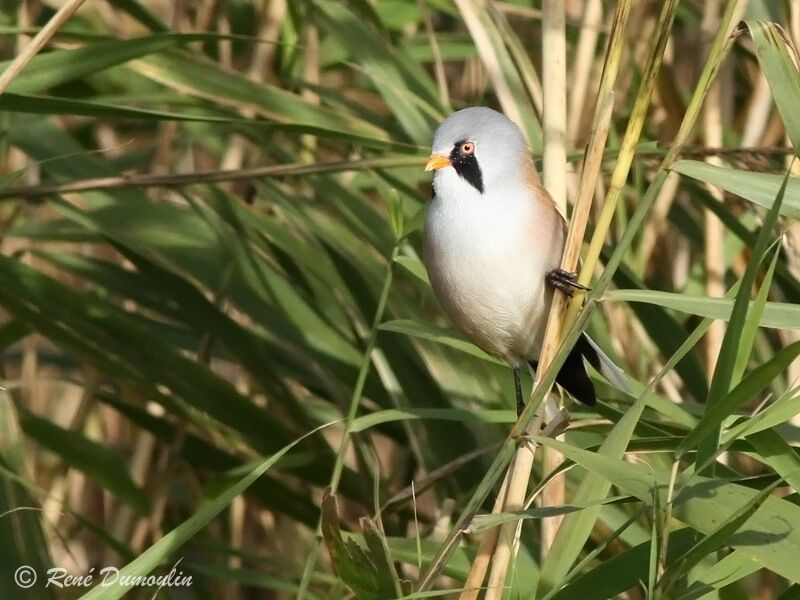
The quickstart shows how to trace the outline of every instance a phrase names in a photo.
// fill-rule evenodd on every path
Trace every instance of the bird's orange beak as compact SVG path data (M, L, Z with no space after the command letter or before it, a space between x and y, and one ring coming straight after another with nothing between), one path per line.
M438 154L433 154L430 158L425 167L426 172L433 170L437 170L451 165L451 161L448 157Z

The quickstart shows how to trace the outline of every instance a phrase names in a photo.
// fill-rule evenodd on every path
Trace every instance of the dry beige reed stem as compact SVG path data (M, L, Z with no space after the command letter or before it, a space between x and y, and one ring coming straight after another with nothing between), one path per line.
M8 87L33 58L47 43L52 37L86 0L70 0L62 6L19 54L15 58L0 76L0 94L4 93Z
M496 545L499 533L499 528L495 527L485 532L471 566L470 571L459 596L459 600L477 600L484 579ZM506 497L510 471L507 471L493 507L492 514L497 514L502 512ZM535 419L541 423L541 419Z
M486 532L482 540L466 581L458 600L476 600L481 590L481 585L485 577L487 568L492 559L496 544L501 532L501 527L494 527ZM537 414L528 429L547 437L558 437L568 424L568 414L563 410L545 425L543 417ZM508 469L498 494L492 513L496 514L503 512L507 494L507 489L512 470ZM502 593L503 581L498 584L493 584L490 579L487 589ZM536 445L526 444L525 449L533 459L536 449ZM487 598L491 597L487 590ZM513 534L518 537L518 533Z
M515 55L515 50L521 54L525 54L525 48L521 45L508 20L506 8L508 4L499 4L495 2L487 2L485 6L500 35L506 40L521 79L536 114L541 115L543 111L542 84L537 72L530 63Z
M583 285L588 285L600 256L605 237L609 229L619 200L625 185L635 153L635 148L643 128L652 92L655 86L656 75L660 67L669 28L673 18L678 0L665 0L661 6L655 41L656 45L652 46L645 69L645 77L634 101L633 111L621 143L620 150L610 178L607 194L586 254L585 262L577 280ZM581 307L582 296L578 295L569 304L564 322L568 324L574 322ZM668 164L678 154L680 146L674 143L664 161ZM630 1L624 4L629 9Z
M565 270L574 271L578 265L583 238L588 223L594 192L595 182L600 173L604 147L608 135L614 103L614 92L609 90L604 97L599 98L598 121L590 139L581 177L576 204L565 245L562 266ZM567 300L566 295L555 293L540 359L540 365L549 365L558 350ZM548 532L548 538L543 540L542 552L544 557L552 544L560 521L549 521L556 524L554 530ZM546 506L555 506L545 502L553 498L543 496ZM563 493L560 504L564 502Z
M79 179L61 184L33 185L3 188L0 192L0 200L21 199L35 200L55 194L101 190L159 187L178 187L199 184L218 183L284 176L299 176L311 173L315 174L409 166L420 166L425 164L427 157L415 157L411 156L326 162L307 164L297 163L270 165L231 170L227 169L198 171L189 173L150 173ZM710 155L731 156L743 160L756 156L790 155L794 152L792 147L777 146L724 149L711 149L700 147L685 147L679 152L680 156L702 158ZM638 157L661 157L661 152L644 151L636 153Z
M620 44L615 44L609 51L610 58L603 78L602 89L594 124L581 174L578 196L562 259L562 267L573 271L577 263L592 201L596 180L599 175L613 107L613 87L619 62ZM488 584L487 599L499 598L512 555L512 550L516 542L517 524L512 522L502 526ZM505 510L513 510L523 504L533 464L533 454L520 448L512 463L510 480ZM555 294L540 359L540 373L545 370L555 355L560 338L563 311L566 305L566 298L560 294ZM529 428L528 433L535 431ZM627 19L627 11L623 16Z
M543 183L563 214L567 215L567 168L566 147L567 123L565 0L543 0L543 55L542 78L547 84L544 93L544 108L543 119L544 141ZM542 506L556 506L564 504L566 479L562 475L553 479L542 493ZM541 520L541 551L545 555L551 545L560 522L560 517ZM553 449L543 448L543 472L545 476L556 468L564 458ZM551 394L545 398L543 408L545 417L549 418L558 407L558 398ZM519 529L518 525L512 538L515 545L518 539Z
M544 137L543 182L559 209L566 215L566 65L565 6L563 0L543 0L542 80L548 82L543 91L543 131ZM501 525L489 575L486 600L500 599L501 595L520 529L515 521ZM508 490L503 506L503 512L519 510L523 507L534 458L534 452L524 447L519 447L509 467L510 473ZM564 500L564 479L555 479L542 496L544 505L562 504ZM543 411L545 415L555 412L558 406L557 401L549 395L544 401ZM553 537L552 521L549 528L542 522L543 544ZM559 457L545 451L545 470L555 462L559 462ZM547 363L539 362L543 369Z
M765 133L773 107L772 97L767 80L762 71L758 70L755 74L754 90L749 99L749 106L745 120L741 143L741 147L757 146L761 143Z
M726 291L724 280L725 263L723 239L724 233L724 226L717 216L710 209L706 209L704 214L706 287L706 292L709 297L723 297ZM720 147L723 141L723 102L722 77L717 77L708 91L703 113L703 136L705 145L709 147ZM713 322L706 335L705 344L705 365L707 374L710 380L715 370L725 331L724 321L718 320ZM706 1L701 29L709 39L713 39L713 34L719 27L721 4L719 0ZM709 192L721 203L725 197L720 190L713 186L708 186ZM718 157L708 156L706 161L720 167L723 163ZM701 59L708 54L704 52Z
M543 90L543 132L544 136L543 181L545 187L562 212L566 214L566 101L566 58L565 13L564 0L544 0L543 5L542 68L542 80L548 83Z
M450 106L450 97L447 79L443 60L438 41L435 33L430 9L426 2L422 2L421 5L423 17L427 39L432 51L434 71L439 96L444 106Z
M517 522L513 521L501 525L497 531L497 544L492 557L492 564L487 585L486 600L499 600L502 596L507 573L512 557L517 534ZM502 512L511 512L521 510L524 505L525 495L535 455L534 449L523 444L516 452L509 467L507 478L509 483L502 507ZM543 417L538 414L527 431L532 432L537 431L532 427L536 423L542 423Z
M570 147L574 146L584 112L583 107L587 105L592 106L587 97L587 90L591 76L597 42L602 25L603 13L601 0L589 0L585 5L581 31L570 76L570 88L567 133L567 137Z
M105 190L152 187L175 187L191 185L247 180L280 176L297 176L309 174L331 173L355 170L387 168L401 166L420 166L425 164L425 159L420 157L404 157L400 158L384 158L340 161L308 164L298 163L260 166L235 170L212 170L187 173L128 175L81 179L63 184L19 187L0 190L0 201L18 198L32 199L45 197L50 195L101 189Z
M508 83L503 74L499 59L485 30L481 24L477 6L470 0L455 0L456 5L461 13L463 19L490 79L496 95L504 113L516 123L523 123L523 119Z
M582 169L578 194L562 260L562 267L568 270L574 270L577 264L583 238L591 207L595 185L601 169L603 153L612 116L614 95L613 89L619 65L622 47L622 34L630 11L630 2L623 2L619 6L604 69L592 133L587 146L586 156ZM505 579L517 530L515 522L503 525L490 576L487 599L499 597ZM539 372L544 372L554 358L560 338L566 299L562 294L555 294L540 357ZM512 463L506 507L522 504L532 468L533 454L520 450Z

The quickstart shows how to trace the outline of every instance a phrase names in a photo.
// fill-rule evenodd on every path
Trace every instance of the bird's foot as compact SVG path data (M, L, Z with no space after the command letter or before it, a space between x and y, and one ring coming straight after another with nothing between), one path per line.
M588 291L591 289L577 282L577 273L569 272L558 268L547 271L546 278L547 282L552 286L561 291L571 298L575 290Z

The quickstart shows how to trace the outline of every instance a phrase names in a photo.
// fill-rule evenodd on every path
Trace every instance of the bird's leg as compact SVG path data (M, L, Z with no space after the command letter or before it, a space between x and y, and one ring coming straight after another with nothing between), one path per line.
M558 289L570 297L573 295L574 290L590 291L590 289L577 282L577 273L569 272L559 268L550 270L546 274L546 279L549 284Z
M513 369L514 375L514 379L516 398L517 416L519 417L522 413L525 407L522 393L521 382L520 370L518 366L514 366Z

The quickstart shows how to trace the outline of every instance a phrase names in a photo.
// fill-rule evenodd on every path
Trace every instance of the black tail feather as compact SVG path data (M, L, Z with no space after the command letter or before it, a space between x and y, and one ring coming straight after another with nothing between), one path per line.
M585 334L582 334L567 357L556 378L558 384L579 401L590 406L596 404L596 396L593 385L584 366L583 359L584 356L595 369L600 370L600 357L588 341ZM537 361L530 361L531 366L536 369Z

